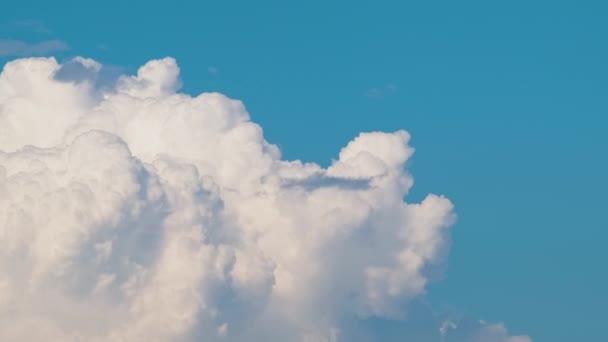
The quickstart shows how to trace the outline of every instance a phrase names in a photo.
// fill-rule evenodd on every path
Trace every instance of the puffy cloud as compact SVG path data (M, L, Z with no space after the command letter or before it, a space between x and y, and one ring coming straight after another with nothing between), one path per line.
M223 341L266 340L338 341L344 335L345 319L376 317L402 318L404 304L423 293L426 285L425 269L441 261L454 217L452 204L443 196L429 195L420 203L412 204L402 201L414 181L403 167L413 153L406 131L362 133L341 150L338 160L326 169L316 164L282 160L279 149L265 140L260 126L252 122L242 103L217 93L205 93L195 97L179 93L179 68L171 57L146 63L135 76L120 76L113 86L97 87L96 76L104 68L95 61L79 58L62 65L52 58L30 58L8 62L0 76L0 339L15 341L47 340L62 341Z

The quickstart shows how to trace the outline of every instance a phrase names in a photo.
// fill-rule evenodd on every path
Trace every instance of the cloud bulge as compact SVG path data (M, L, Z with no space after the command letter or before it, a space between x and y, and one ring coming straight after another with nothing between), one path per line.
M348 320L376 317L399 319L405 317L404 305L423 294L428 280L424 270L442 262L455 214L448 198L431 194L418 204L403 201L414 181L404 166L413 153L407 131L362 133L340 150L338 159L327 169L313 163L282 160L279 149L264 139L262 128L251 120L242 102L217 93L204 93L195 97L180 92L179 68L172 58L149 61L134 76L122 75L111 86L97 87L101 63L80 57L61 65L53 58L22 58L6 64L0 76L0 339L15 341L49 340L54 341L339 341L347 334ZM478 332L497 336L496 342L530 341L527 337L509 337L501 324Z

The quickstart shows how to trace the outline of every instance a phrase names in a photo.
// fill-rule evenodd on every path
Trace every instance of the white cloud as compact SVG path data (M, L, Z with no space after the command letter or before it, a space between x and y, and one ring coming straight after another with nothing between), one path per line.
M69 63L81 63L85 77L56 77L63 67L52 58L18 59L6 65L0 77L0 341L160 341L339 340L344 317L401 317L404 303L423 293L427 282L422 269L441 260L449 229L454 219L452 203L443 196L429 195L419 204L403 202L413 180L403 167L413 151L406 131L363 133L342 149L338 160L326 170L315 164L281 160L278 148L264 140L261 127L251 121L242 103L215 92L194 97L179 93L179 68L171 57L146 63L135 76L121 76L113 88L97 88L92 80L102 67L94 61L80 58Z
M481 327L475 334L474 338L474 342L532 342L531 338L527 336L510 336L503 323L494 324L490 324L483 322Z
M446 335L450 330L456 329L459 327L455 323L449 320L446 320L442 322L439 328L440 335L442 339L443 340L444 340Z

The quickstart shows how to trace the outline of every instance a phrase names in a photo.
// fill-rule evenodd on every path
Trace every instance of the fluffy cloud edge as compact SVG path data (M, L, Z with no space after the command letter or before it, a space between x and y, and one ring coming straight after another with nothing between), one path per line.
M451 202L443 196L430 195L418 205L403 201L414 181L404 166L413 153L406 131L362 133L340 151L339 159L326 169L315 164L281 160L278 148L264 140L261 127L252 122L242 103L217 93L205 93L195 97L180 93L179 68L173 58L149 61L133 76L120 76L114 86L99 88L94 85L102 64L80 57L61 65L53 58L28 58L7 63L0 77L0 221L1 264L0 285L6 295L0 297L0 329L6 338L25 340L47 335L63 340L116 341L186 341L204 337L210 340L243 340L245 336L279 340L299 335L302 340L335 340L340 336L338 322L344 317L401 317L406 303L424 293L427 280L421 270L442 259L449 230L455 219ZM79 66L66 74L67 65ZM525 341L514 337L506 342Z

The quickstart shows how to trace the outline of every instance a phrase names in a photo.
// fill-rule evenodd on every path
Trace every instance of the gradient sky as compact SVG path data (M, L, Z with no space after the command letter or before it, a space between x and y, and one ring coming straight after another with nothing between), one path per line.
M268 140L279 145L285 157L328 165L342 146L361 131L405 129L412 134L412 145L417 149L411 167L416 182L410 199L417 201L428 192L443 193L454 202L458 216L445 275L428 289L427 299L438 310L454 310L476 318L507 323L510 333L531 335L535 342L607 341L606 325L608 301L608 220L606 213L608 182L608 96L608 5L600 1L513 1L500 3L483 1L433 2L374 1L328 2L240 1L193 2L177 1L22 1L3 4L0 13L0 38L27 42L28 48L0 47L1 63L21 55L46 54L65 60L76 55L91 57L120 71L134 72L138 66L152 58L172 56L180 63L185 92L218 91L244 102L255 121L260 123Z

